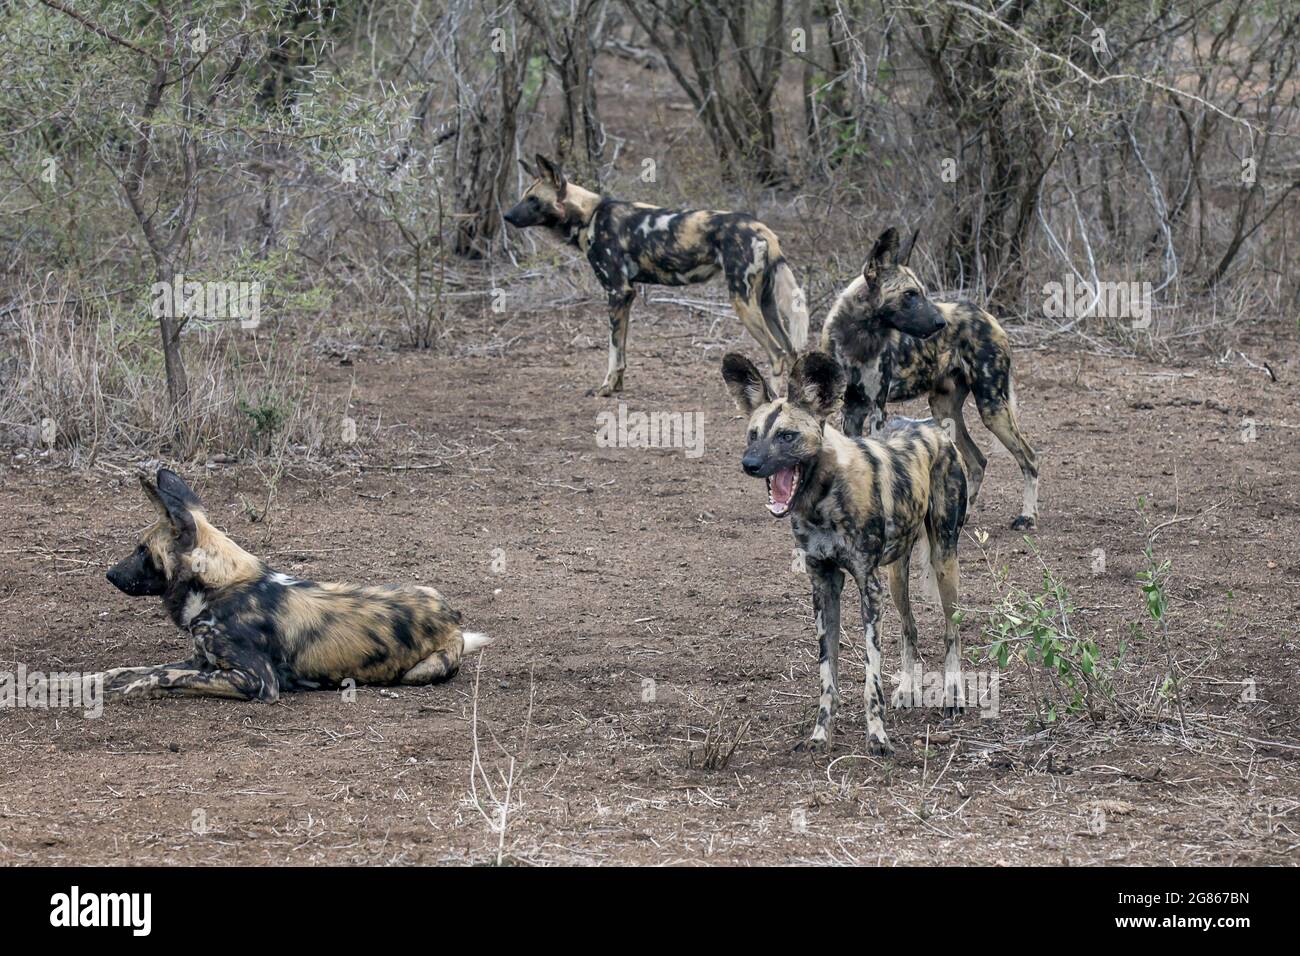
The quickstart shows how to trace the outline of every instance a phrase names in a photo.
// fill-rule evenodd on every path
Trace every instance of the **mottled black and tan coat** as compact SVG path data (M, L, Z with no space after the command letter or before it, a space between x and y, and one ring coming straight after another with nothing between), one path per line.
M733 306L745 327L767 353L777 375L784 375L808 338L808 315L804 296L784 258L778 238L769 227L747 214L704 210L676 210L601 196L567 181L559 166L538 154L535 168L521 162L526 172L535 177L519 202L506 213L505 220L515 227L543 226L563 241L582 250L606 292L610 314L610 332L607 374L597 393L606 396L623 389L629 316L636 284L683 285L705 282L723 272Z
M907 706L916 702L917 632L910 604L908 573L913 550L927 552L945 617L944 710L948 716L964 707L960 638L955 614L959 583L957 548L966 512L966 481L958 450L939 427L929 421L900 420L881 440L848 437L826 423L841 401L845 381L839 364L822 352L809 352L793 368L785 397L776 397L753 363L734 352L723 358L723 377L738 407L748 420L747 444L741 466L748 475L767 479L769 510L778 517L788 516L812 582L815 625L820 647L821 698L809 749L828 748L837 704L841 590L846 573L860 592L866 651L865 695L868 745L871 753L886 754L892 750L885 727L880 630L881 588L875 571L883 566L903 624L902 667L892 706Z
M1009 338L995 318L969 301L932 302L919 278L906 264L916 237L915 233L900 253L896 230L890 228L880 236L861 274L839 295L822 329L821 348L839 361L848 376L843 418L844 433L861 436L865 419L868 434L876 434L884 423L886 403L927 396L933 416L941 423L949 422L968 471L972 506L978 494L987 462L965 426L962 409L968 394L972 395L982 421L1015 458L1024 478L1022 508L1011 527L1028 530L1037 524L1038 466L1036 455L1021 432L1016 415Z
M124 697L206 696L272 702L284 691L335 687L350 679L357 684L429 684L453 676L465 655L488 642L485 636L461 630L460 617L433 588L414 586L363 587L301 580L274 571L209 523L198 497L177 474L161 468L154 483L143 477L140 482L157 512L157 519L144 533L134 551L108 571L109 582L130 596L160 596L172 621L191 635L195 649L188 659L160 666L118 668L104 673L104 693Z

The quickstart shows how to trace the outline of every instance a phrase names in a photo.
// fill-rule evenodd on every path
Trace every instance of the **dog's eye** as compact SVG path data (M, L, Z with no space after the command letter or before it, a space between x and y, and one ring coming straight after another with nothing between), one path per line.
M750 429L748 433L748 439L751 443L756 440L758 436L757 429Z
M904 297L905 301L911 302L915 300L918 296L917 291L913 289L909 289L905 292Z
M786 442L786 443L794 441L798 438L798 434L791 431L784 431L779 433L777 437L779 441Z

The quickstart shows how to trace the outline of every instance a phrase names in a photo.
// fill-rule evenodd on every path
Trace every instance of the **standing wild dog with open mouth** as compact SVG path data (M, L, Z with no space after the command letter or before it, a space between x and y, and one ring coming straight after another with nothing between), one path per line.
M516 227L544 226L562 240L583 251L607 294L610 316L610 339L607 375L597 394L607 396L623 389L628 326L635 284L685 285L704 282L724 272L732 303L744 326L766 351L777 375L783 375L806 343L809 321L804 296L783 256L777 236L765 224L743 213L671 210L642 203L619 201L568 183L559 166L537 154L535 169L520 161L525 171L535 178L518 203L505 214L505 221Z
M159 514L134 551L108 571L109 582L130 596L161 596L171 619L193 636L195 652L190 659L163 666L119 668L104 673L104 692L125 697L203 696L274 702L282 691L337 686L348 678L359 684L428 684L454 676L464 655L488 643L486 636L460 630L460 616L431 588L415 586L362 587L304 581L273 571L209 523L197 496L176 473L160 468L155 485L142 475L140 483Z
M776 398L754 364L735 352L724 356L722 374L739 409L748 417L748 444L741 464L747 475L767 479L769 511L778 518L788 515L812 582L816 632L820 643L821 698L809 749L829 748L838 700L838 659L840 636L840 598L844 572L858 584L866 643L866 719L870 753L882 755L892 751L885 728L881 667L879 566L886 568L891 594L903 623L902 673L891 703L895 708L916 703L919 689L915 684L917 630L910 606L908 572L913 548L928 555L945 617L944 716L951 716L964 708L960 638L955 615L959 581L957 547L966 512L966 480L957 448L933 422L903 419L881 440L846 437L825 422L841 403L845 379L837 361L815 350L800 357L790 375L786 398Z
M1009 339L995 318L969 301L932 302L916 274L906 264L916 239L916 232L900 253L897 232L890 227L878 239L860 275L840 294L823 327L821 349L838 359L848 376L843 425L848 436L862 435L863 420L869 418L869 434L876 434L885 420L886 401L904 401L926 394L936 421L950 420L969 475L971 505L975 504L987 462L966 428L961 408L971 392L983 423L1011 453L1023 471L1024 489L1021 513L1012 523L1014 529L1032 529L1037 523L1038 468L1036 454L1021 433L1016 416Z

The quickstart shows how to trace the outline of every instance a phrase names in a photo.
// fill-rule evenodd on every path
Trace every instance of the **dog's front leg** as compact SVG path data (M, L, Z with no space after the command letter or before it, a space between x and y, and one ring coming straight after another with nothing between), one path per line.
M274 702L279 697L279 686L273 674L268 675L240 669L210 670L206 671L161 667L150 669L149 673L135 676L130 682L114 688L114 695L128 699L190 696L211 697L250 701Z
M833 736L833 722L839 700L838 685L838 662L840 639L840 602L843 579L842 571L830 562L810 562L807 569L812 580L815 624L819 645L819 673L821 690L816 721L811 737L801 748L813 751L829 750Z
M859 582L861 594L862 616L865 638L866 673L865 690L865 702L869 753L878 756L886 756L894 752L884 725L885 705L882 678L882 658L880 634L881 588L875 569L869 569Z
M863 432L863 424L868 412L870 399L864 388L858 367L850 365L849 369L848 382L843 400L842 429L845 435L852 438L862 437Z
M870 405L867 411L867 429L866 434L872 437L879 437L887 417L887 404L892 376L892 363L887 355L882 355L879 360L879 379L874 383L875 391L869 398Z
M631 307L635 294L629 285L608 291L610 334L607 374L604 381L596 394L606 397L623 390L623 380L626 367L626 346Z
M274 702L279 698L279 680L270 659L214 626L200 625L192 628L197 645L204 649L203 656L182 664L148 668L127 668L114 678L111 687L106 680L105 690L124 698L153 698L195 696Z
M205 657L197 653L190 658L172 663L157 665L113 668L98 675L103 679L104 692L121 694L122 690L141 677L163 671L188 670L202 670L206 665Z

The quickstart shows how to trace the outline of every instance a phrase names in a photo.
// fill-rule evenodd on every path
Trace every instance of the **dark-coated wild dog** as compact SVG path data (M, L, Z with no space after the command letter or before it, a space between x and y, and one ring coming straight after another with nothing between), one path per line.
M947 717L964 708L960 638L955 615L959 584L957 549L966 511L966 480L957 448L933 422L904 420L882 440L846 437L825 421L840 405L845 380L841 367L831 356L813 351L802 356L792 369L785 398L776 398L757 368L746 358L733 352L723 357L723 377L740 411L748 417L748 444L741 464L746 474L767 479L769 511L778 518L788 515L812 582L815 625L820 647L821 698L809 749L829 748L838 700L838 662L843 572L853 578L860 592L867 665L865 694L868 746L874 755L893 751L885 729L880 637L881 589L875 569L886 568L891 595L903 622L902 673L891 703L895 708L916 702L916 627L910 606L908 572L913 549L927 553L945 616L944 713Z
M538 154L535 169L520 160L523 167L535 179L518 203L505 214L505 221L516 227L544 226L562 240L583 251L607 294L610 317L610 338L607 375L597 393L605 397L623 389L629 316L636 284L684 285L705 282L723 271L733 307L751 336L766 350L776 374L783 375L807 340L809 319L804 296L782 254L778 238L767 225L742 213L678 210L612 199L568 183L559 166Z
M488 642L485 636L460 630L460 617L432 588L415 586L361 587L304 581L273 571L208 522L198 497L177 474L161 468L155 484L141 476L142 487L159 514L134 551L108 571L109 582L130 596L160 596L173 622L190 633L195 644L192 658L169 665L113 669L104 674L104 693L127 697L206 696L272 702L284 691L337 686L349 678L360 684L428 684L454 676L464 656Z
M965 426L962 410L967 394L973 394L982 422L1014 456L1022 471L1024 482L1022 509L1011 527L1031 530L1037 523L1038 466L1036 455L1022 434L1016 416L1009 338L994 317L969 301L932 302L917 275L906 264L916 239L915 232L900 253L897 232L890 227L878 239L860 275L839 296L822 328L821 349L838 359L848 376L843 425L846 435L862 435L864 419L869 419L868 434L876 434L884 421L886 401L905 401L925 394L937 422L950 421L968 472L971 506L976 502L987 461Z

